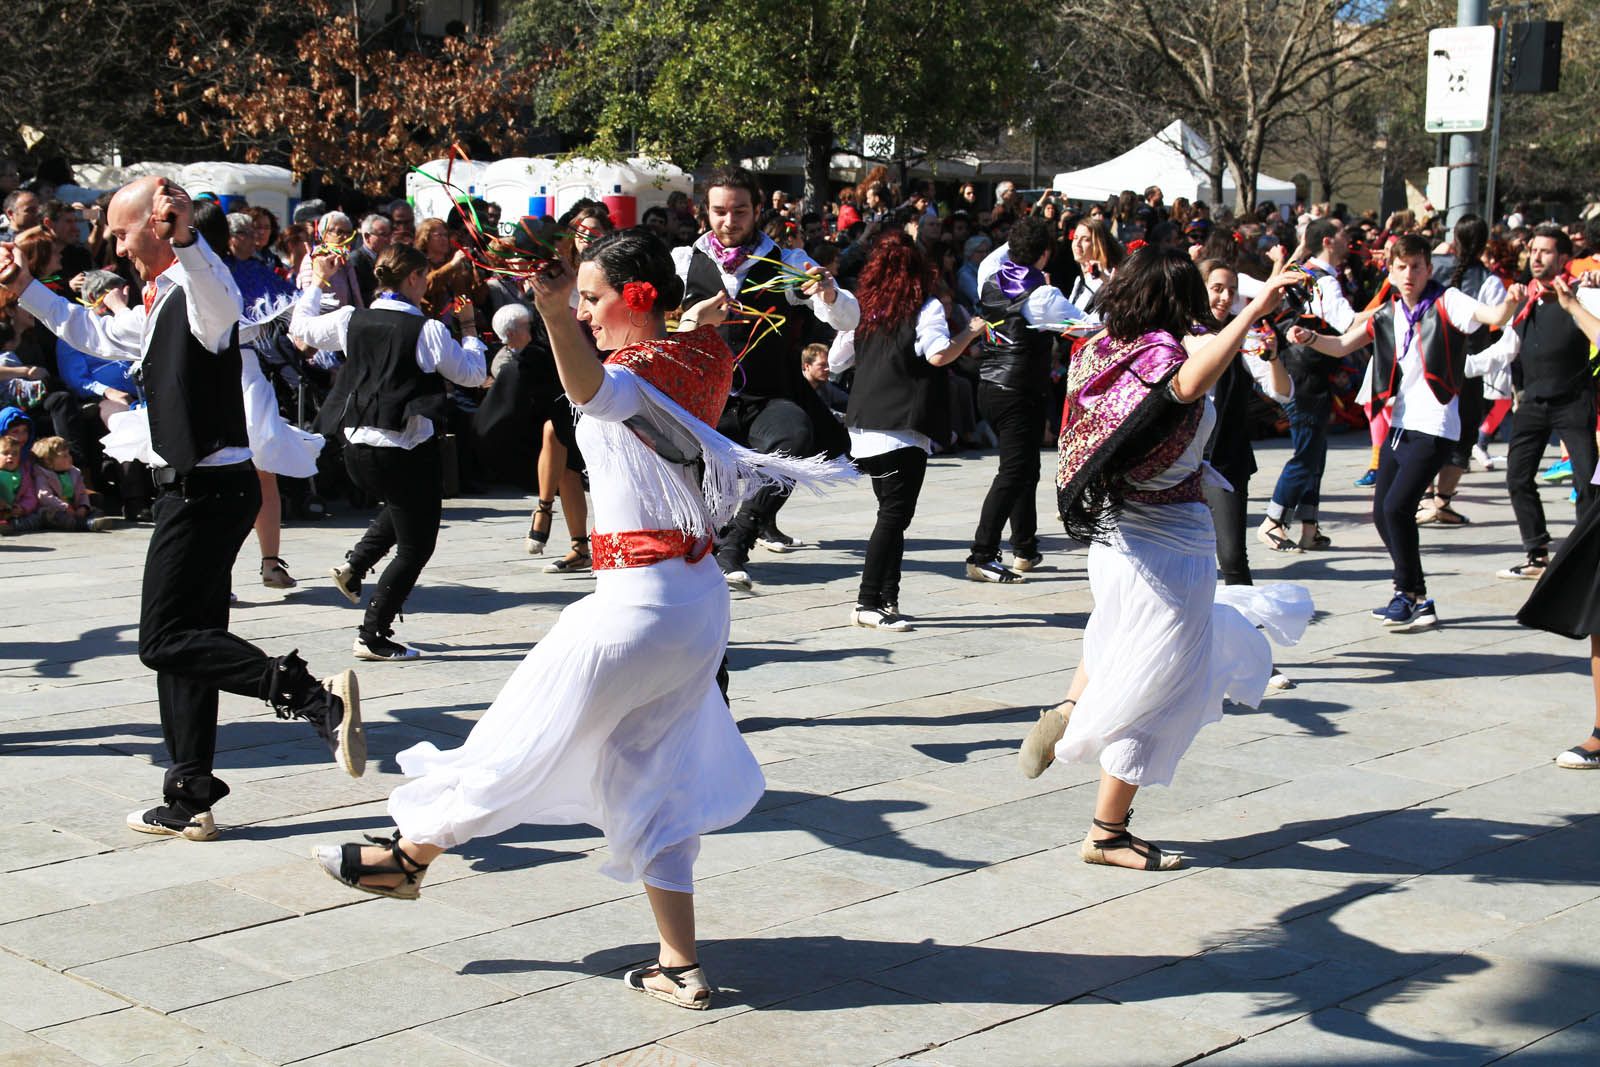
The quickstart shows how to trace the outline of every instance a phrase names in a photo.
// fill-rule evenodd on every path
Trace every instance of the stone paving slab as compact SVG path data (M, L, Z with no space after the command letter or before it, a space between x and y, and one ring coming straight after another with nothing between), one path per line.
M1093 803L1096 767L1056 767L1031 782L1016 771L1015 748L1041 707L1059 700L1073 673L1091 600L1081 551L1045 528L1046 566L1010 588L964 582L960 566L993 455L935 458L908 542L902 599L917 629L889 635L847 625L874 504L867 486L790 502L781 522L807 546L791 555L754 554L755 592L732 596L732 710L767 776L768 792L743 823L705 839L697 872L703 961L723 988L713 1012L688 1013L624 990L619 973L656 951L642 892L600 876L605 839L587 827L523 827L439 859L419 905L357 897L323 876L308 849L385 829L398 752L421 741L456 746L526 652L593 579L548 575L520 548L528 501L509 494L447 502L439 547L400 627L426 659L360 667L372 763L359 783L335 770L310 732L241 697L221 698L217 768L235 791L217 812L225 837L212 845L140 837L120 826L125 812L156 801L164 761L152 679L134 653L145 529L0 541L0 570L11 598L52 605L0 647L0 979L0 1065L112 1063L672 1067L1038 1064L1600 1063L1600 968L1590 947L1600 912L1600 777L1554 770L1550 757L1582 738L1593 703L1582 645L1514 625L1529 586L1492 577L1519 554L1499 475L1469 474L1457 503L1472 525L1421 533L1443 627L1422 636L1381 633L1365 612L1388 598L1388 565L1353 480L1368 452L1351 436L1334 441L1323 495L1333 551L1283 558L1251 547L1258 579L1306 582L1320 611L1304 643L1277 656L1296 685L1203 731L1171 786L1138 797L1140 833L1192 856L1191 868L1161 876L1082 865L1077 853ZM307 582L284 595L257 586L252 541L236 569L235 631L276 654L296 647L319 672L345 667L357 615L318 575L342 555L365 520L353 513L284 531L284 551ZM1263 442L1254 511L1286 454L1282 442ZM1571 527L1564 489L1541 490L1558 536Z

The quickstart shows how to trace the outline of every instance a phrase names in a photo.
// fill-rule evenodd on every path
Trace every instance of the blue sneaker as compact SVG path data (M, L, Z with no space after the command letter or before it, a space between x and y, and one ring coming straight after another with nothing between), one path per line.
M1410 600L1403 594L1396 591L1388 605L1372 609L1371 616L1380 620L1385 620L1409 608Z
M1554 463L1539 475L1540 479L1547 483L1554 484L1571 480L1573 475L1572 460L1568 458Z
M1576 503L1578 499L1578 493L1576 489L1572 489L1569 494L1569 502Z
M1376 469L1368 469L1362 476L1355 480L1353 484L1357 487L1369 488L1375 485L1376 477Z
M1398 632L1413 632L1434 627L1438 621L1434 601L1430 599L1412 601L1402 596L1397 596L1396 601L1391 603L1381 624L1386 628Z

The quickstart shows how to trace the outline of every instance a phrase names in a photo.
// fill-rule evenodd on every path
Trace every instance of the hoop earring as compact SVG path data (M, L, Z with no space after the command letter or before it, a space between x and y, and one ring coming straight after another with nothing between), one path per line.
M650 319L648 314L635 312L630 312L630 325L635 329L642 329L649 324Z

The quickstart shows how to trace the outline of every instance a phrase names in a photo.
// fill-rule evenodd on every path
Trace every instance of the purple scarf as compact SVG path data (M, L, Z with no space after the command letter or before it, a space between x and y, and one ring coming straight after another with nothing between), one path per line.
M1045 283L1046 278L1042 271L1032 267L1015 263L1007 256L1002 259L994 277L1002 293L1009 300L1013 300Z
M714 232L708 231L706 235L708 251L724 271L730 273L736 272L741 264L753 253L758 237L747 244L731 248L725 247Z
M1417 330L1423 319L1445 291L1443 286L1431 278L1414 308L1409 308L1405 305L1404 300L1397 297L1396 302L1397 308L1406 321L1406 328L1403 341L1395 356L1397 366L1410 348Z

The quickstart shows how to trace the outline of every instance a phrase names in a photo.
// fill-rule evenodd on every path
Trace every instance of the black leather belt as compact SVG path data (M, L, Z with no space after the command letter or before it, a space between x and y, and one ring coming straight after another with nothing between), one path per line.
M181 474L173 467L152 468L152 477L157 488L164 491L181 490L187 492L187 487L194 484L199 480L215 475L226 475L247 473L254 470L253 463L249 460L225 465L198 467L191 470L187 475Z

